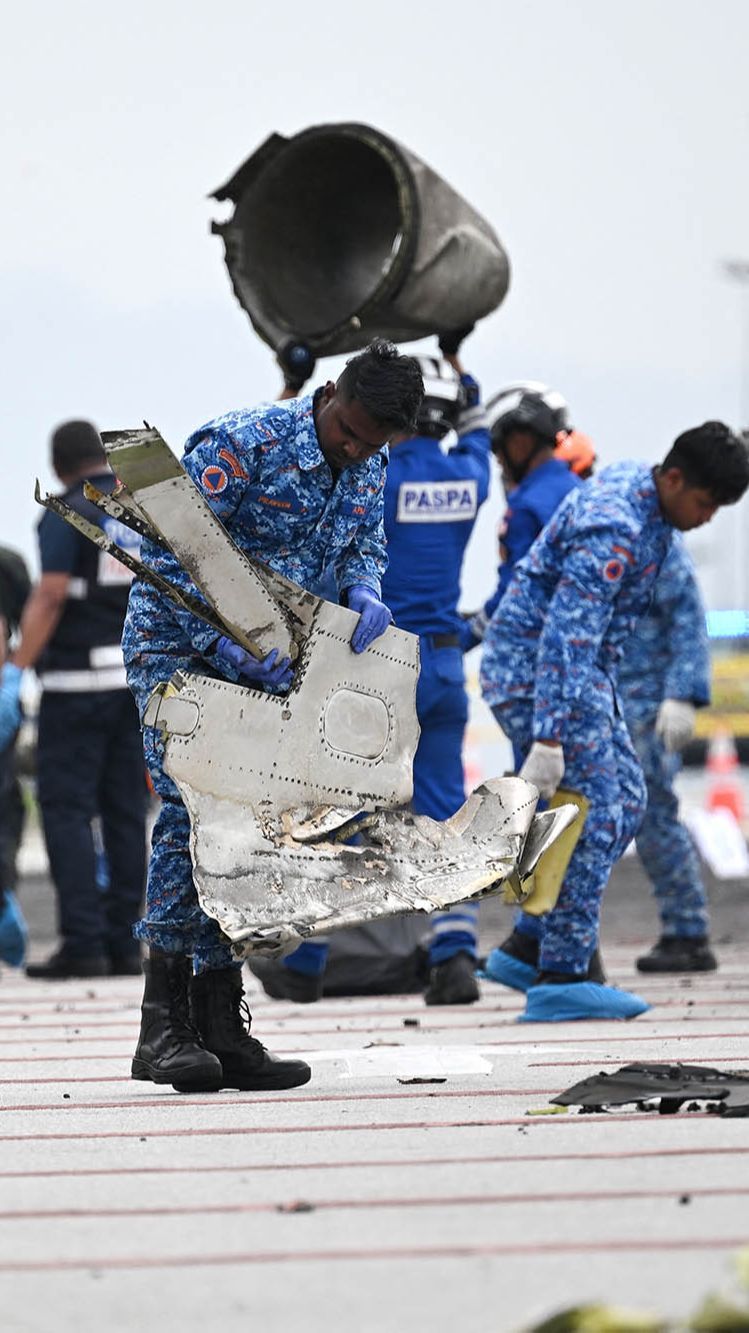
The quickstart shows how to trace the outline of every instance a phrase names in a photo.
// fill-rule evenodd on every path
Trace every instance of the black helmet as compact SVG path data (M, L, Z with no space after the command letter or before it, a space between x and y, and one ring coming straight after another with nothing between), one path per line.
M424 396L416 417L416 430L418 434L437 439L441 439L454 428L460 411L465 405L464 391L457 373L446 361L434 356L422 355L416 357L421 371L424 384Z

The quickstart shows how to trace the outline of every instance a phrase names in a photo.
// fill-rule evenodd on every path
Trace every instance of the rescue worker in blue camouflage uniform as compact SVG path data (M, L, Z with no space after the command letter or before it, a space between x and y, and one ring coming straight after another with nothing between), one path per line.
M649 1007L640 997L588 979L588 968L598 940L600 901L611 868L638 829L646 804L645 784L616 696L614 683L621 653L639 618L647 611L658 574L670 549L674 529L688 530L709 521L721 505L736 502L749 485L749 454L746 443L721 422L709 422L679 436L659 468L632 462L613 465L567 496L516 571L487 631L481 669L482 691L503 731L525 759L519 773L548 800L561 784L586 796L591 804L554 909L541 919L521 914L513 934L514 948L503 947L514 987L527 990L525 1021L634 1017Z
M363 652L393 619L380 597L380 580L386 563L382 522L387 440L413 423L424 391L418 364L387 342L377 341L347 364L336 385L330 382L313 395L227 414L196 431L186 443L184 467L240 549L305 587L311 587L332 562L341 601L360 614L352 639L353 652ZM201 910L192 876L188 812L162 766L163 744L153 728L143 727L146 758L162 805L153 836L145 915L134 931L149 947L140 1039L131 1070L134 1077L190 1090L285 1088L302 1084L310 1078L310 1067L300 1060L276 1060L247 1032L242 1016L241 966L217 924ZM262 663L188 612L181 610L142 579L132 589L123 641L129 681L142 715L152 690L179 669L195 671L277 693L289 688L292 666L273 649ZM201 595L168 549L145 542L142 560L179 588Z
M647 783L647 809L635 841L643 866L653 885L662 928L661 938L649 952L636 961L641 972L713 971L718 964L709 944L708 905L698 857L689 832L679 820L674 780L680 766L679 753L694 735L695 709L710 703L710 667L705 613L692 560L678 534L656 582L652 604L624 650L617 682L625 720Z
M490 439L476 381L463 370L457 351L469 329L442 336L439 344L448 364L436 357L418 356L426 392L413 430L392 437L385 492L385 530L389 562L381 592L397 626L420 636L420 671L416 702L421 735L413 763L413 810L439 820L449 819L465 801L462 749L468 709L460 635L462 624L458 609L463 558L479 509L487 498L490 476ZM429 956L430 978L425 997L427 1004L471 1003L480 997L475 977L478 907L473 903L433 916ZM310 940L279 963L261 958L250 965L271 996L311 1003L322 995L327 944ZM453 428L457 431L457 443L447 451L440 444Z

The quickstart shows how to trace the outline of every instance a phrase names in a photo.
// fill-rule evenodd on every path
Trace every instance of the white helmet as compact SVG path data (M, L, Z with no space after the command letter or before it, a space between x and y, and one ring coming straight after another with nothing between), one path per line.
M449 363L436 356L420 355L415 358L419 363L424 383L424 397L417 414L416 425L417 433L441 440L455 425L460 411L465 405L465 394L458 374Z

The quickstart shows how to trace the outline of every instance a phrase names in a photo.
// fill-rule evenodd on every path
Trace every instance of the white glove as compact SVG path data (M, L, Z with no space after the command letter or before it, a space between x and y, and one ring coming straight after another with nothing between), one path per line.
M555 793L563 777L565 766L563 747L558 744L552 745L540 742L534 742L526 759L519 772L519 776L537 787L541 798L548 799Z
M661 703L656 720L655 735L662 741L667 752L671 753L681 751L693 737L695 731L696 709L689 701L666 698Z

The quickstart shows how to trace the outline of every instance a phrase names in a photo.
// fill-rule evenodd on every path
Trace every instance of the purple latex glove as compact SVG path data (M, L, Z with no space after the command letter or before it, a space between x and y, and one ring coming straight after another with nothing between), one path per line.
M239 674L240 682L260 686L264 686L275 692L285 692L291 683L293 675L290 658L286 657L277 662L279 649L273 648L263 661L259 661L229 638L223 635L216 644L214 654L220 670L223 662Z
M347 604L350 609L359 613L359 620L352 636L351 645L354 652L361 653L377 638L385 631L392 622L393 618L389 608L380 600L372 589L366 585L355 585L347 589Z

